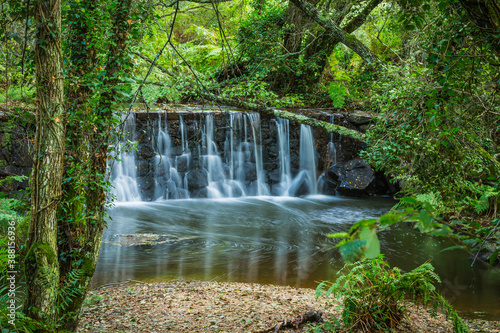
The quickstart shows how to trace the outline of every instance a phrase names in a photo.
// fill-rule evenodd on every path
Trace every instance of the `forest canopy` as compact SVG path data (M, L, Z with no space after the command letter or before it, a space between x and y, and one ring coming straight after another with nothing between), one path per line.
M57 289L71 290L71 283L80 283L83 291L89 286L95 266L105 224L105 209L110 183L105 175L108 155L114 148L113 143L120 134L118 111L138 107L150 109L161 103L207 103L236 105L285 117L302 108L325 108L331 111L348 112L359 109L376 113L376 120L364 135L333 125L329 129L362 140L367 146L361 155L376 169L389 174L402 188L401 194L408 197L385 221L370 221L342 238L357 237L368 228L384 228L396 220L425 222L420 231L437 234L437 229L453 232L466 249L482 249L485 244L493 244L490 262L497 260L498 198L500 194L500 153L499 149L500 109L500 6L496 0L402 0L398 1L364 0L216 1L84 0L4 0L0 6L0 105L12 118L37 110L34 167L31 183L31 222L23 254L32 285L44 285L43 290L28 289L27 316L53 324L59 320L65 329L74 331L85 292L61 294ZM58 301L69 299L64 316L54 306ZM7 209L9 214L19 208L14 201Z

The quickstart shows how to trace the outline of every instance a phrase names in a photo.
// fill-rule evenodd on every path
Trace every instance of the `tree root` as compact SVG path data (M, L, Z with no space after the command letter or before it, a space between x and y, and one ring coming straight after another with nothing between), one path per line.
M324 321L322 317L323 313L322 311L312 312L314 311L307 311L305 314L297 316L296 320L284 320L280 323L278 323L266 329L253 332L256 333L264 333L273 332L275 333L280 331L280 329L287 328L291 328L298 329L300 325L309 322L314 322L323 323Z

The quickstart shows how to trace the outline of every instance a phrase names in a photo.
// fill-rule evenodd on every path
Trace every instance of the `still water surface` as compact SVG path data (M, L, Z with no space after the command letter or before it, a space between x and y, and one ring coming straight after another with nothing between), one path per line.
M94 286L133 279L150 282L170 280L177 278L225 281L265 283L315 288L319 281L335 279L336 272L344 265L337 250L331 250L333 242L325 236L329 233L347 231L352 224L364 218L377 218L395 204L392 199L355 199L326 196L311 196L304 198L278 197L253 197L241 198L172 200L152 202L135 202L119 203L109 211L112 218L104 234L104 240L93 282ZM449 241L420 235L408 226L400 226L395 229L380 235L382 250L391 265L397 266L404 270L410 270L430 259L444 283L439 288L463 315L500 320L500 272L482 267L471 268L467 253L457 250L440 252L453 244ZM123 235L137 233L152 233L166 236L167 242L152 246L123 246L110 244L114 235Z

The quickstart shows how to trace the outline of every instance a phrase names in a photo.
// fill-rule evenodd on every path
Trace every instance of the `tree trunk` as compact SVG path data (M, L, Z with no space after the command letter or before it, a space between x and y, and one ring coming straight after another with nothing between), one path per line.
M297 1L289 1L287 16L288 23L290 27L284 38L284 50L288 52L287 61L277 78L278 78L277 86L283 88L294 91L311 89L319 82L330 55L338 44L342 42L350 43L358 54L365 55L363 59L371 63L380 61L377 56L373 53L350 34L360 27L366 20L368 16L382 0L368 0L356 13L349 16L349 20L345 21L353 6L353 1L335 1L335 12L330 19L324 17L319 10L314 7L314 3L309 3L300 0L301 6L296 6ZM304 66L298 71L293 71L287 66L290 62L298 66L299 56ZM320 24L311 32L313 19ZM307 30L309 30L309 35L304 43L304 37ZM317 19L314 19L313 15L317 15Z
M125 0L118 3L115 14L113 28L113 35L108 52L103 89L98 108L91 113L86 104L92 92L88 85L92 82L86 82L83 77L78 89L74 91L72 107L79 111L82 116L83 123L91 127L84 131L85 135L80 135L70 142L73 149L72 154L85 171L79 170L67 188L68 202L66 218L61 220L60 232L65 239L71 241L65 246L70 246L74 253L79 253L74 259L65 261L61 275L61 282L74 283L83 292L70 300L66 312L71 315L64 318L64 329L71 331L76 330L79 314L94 273L102 240L102 236L105 225L105 207L106 197L105 190L108 186L106 174L108 151L108 146L111 139L110 134L114 126L113 106L118 88L120 70L126 61L126 47L128 43L128 33L131 23L129 19L131 10L132 0ZM75 31L76 42L72 46L72 62L79 65L75 67L74 75L80 73L90 74L96 62L96 53L93 47L80 47L79 45L92 45L93 34L91 26L85 26L88 21L84 19ZM69 281L69 274L76 269L79 269L78 281ZM87 1L86 5L95 8L97 0ZM86 185L85 192L82 188L82 183ZM81 20L77 16L74 20Z
M341 41L337 38L333 38L331 34L325 32L314 41L305 51L304 58L304 62L311 61L315 61L315 71L307 71L298 79L304 81L307 86L315 86L319 81L330 56L335 48ZM357 30L360 26L364 24L368 16L383 0L369 0L361 10L347 21L343 22L344 17L347 13L343 11L341 15L337 16L334 20L346 33L350 34Z
M37 28L35 52L37 99L36 130L34 160L31 182L31 195L32 201L31 218L27 243L27 253L25 261L25 271L27 279L27 297L25 305L25 311L28 316L38 321L42 321L54 327L57 310L57 302L59 283L59 272L57 244L57 223L56 212L61 195L61 189L63 170L65 134L65 122L61 38L61 0L39 0L35 7L35 20ZM40 329L36 332L52 332L51 328L47 330Z
M87 288L92 275L86 272L84 246L89 241L86 236L86 218L87 212L85 200L85 184L88 184L88 159L91 154L89 150L89 133L93 130L92 113L91 108L88 104L93 92L91 85L96 78L93 74L97 58L97 52L93 40L96 36L94 28L98 23L95 18L81 13L93 13L97 7L97 0L88 0L77 3L72 2L68 17L71 27L69 45L71 64L68 77L71 83L67 94L69 107L67 129L65 179L63 186L63 198L58 213L58 240L59 253L66 253L59 258L60 274L60 286L75 286L81 292L76 296L66 298L68 303L65 309L65 314L58 319L59 326L68 332L76 330L81 305L85 297ZM76 271L80 274L73 275Z
M460 4L466 11L470 21L476 25L485 39L489 43L491 48L496 52L497 56L500 56L500 5L497 0L459 0Z
M331 37L333 39L337 40L345 45L356 53L365 61L370 64L381 64L381 60L373 52L354 36L343 29L334 21L325 17L325 15L308 2L303 0L289 0L292 2L299 8L309 17L322 26Z

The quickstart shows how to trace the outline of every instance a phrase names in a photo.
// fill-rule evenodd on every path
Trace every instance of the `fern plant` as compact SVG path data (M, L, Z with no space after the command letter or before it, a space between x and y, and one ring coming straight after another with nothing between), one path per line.
M342 300L342 312L341 319L346 327L355 331L369 332L377 330L389 330L397 328L403 321L406 313L407 301L421 301L426 305L432 305L433 309L441 308L453 318L454 332L470 332L451 305L437 292L434 283L441 283L431 264L427 262L408 273L402 273L398 267L391 268L383 259L382 254L378 258L361 262L346 264L342 270L338 272L339 277L334 283L324 282L317 287L316 297L323 295L327 298L333 296L338 300Z

